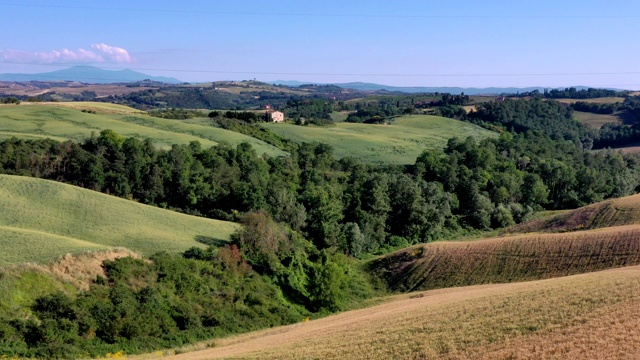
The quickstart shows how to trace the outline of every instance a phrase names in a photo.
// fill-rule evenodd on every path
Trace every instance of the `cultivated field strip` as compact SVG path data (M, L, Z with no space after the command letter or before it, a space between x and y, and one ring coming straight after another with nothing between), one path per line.
M401 291L410 291L479 284L513 282L563 276L618 267L640 264L640 225L628 225L594 230L555 234L531 234L464 242L439 242L411 247L383 257L371 263L371 269L385 279L391 289Z
M387 303L365 309L352 311L309 322L237 336L216 341L212 348L165 357L169 359L432 359L535 359L546 358L569 359L594 359L623 358L640 351L636 328L640 320L640 270L637 266L618 269L530 282L445 289L395 296Z
M586 206L560 214L531 221L511 227L507 230L511 233L546 232L562 232L591 229L634 224L640 224L640 194L639 194L608 200Z

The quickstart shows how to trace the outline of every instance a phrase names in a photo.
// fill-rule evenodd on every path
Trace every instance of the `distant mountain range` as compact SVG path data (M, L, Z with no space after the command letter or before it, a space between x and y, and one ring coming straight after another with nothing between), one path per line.
M128 69L120 70L108 70L90 66L75 66L70 68L45 73L27 74L0 74L0 81L26 82L31 81L73 81L98 84L121 83L137 82L147 80L171 84L181 84L181 80L171 77L153 76ZM391 86L372 83L356 82L346 83L312 83L318 85L331 85L361 91L383 91L409 93L436 93L434 92L457 94L463 93L467 95L486 95L509 94L521 92L529 92L535 90L542 92L546 89L552 89L543 87L504 87L473 88L453 87L409 87ZM292 80L280 80L267 83L271 84L297 87L311 83ZM579 90L589 88L584 86L572 86Z
M327 84L313 83L319 85L333 85L345 88L363 91L377 91L384 90L392 92L415 93L433 93L438 92L443 93L458 94L463 93L466 95L485 95L514 94L520 92L528 92L536 90L542 92L546 89L564 89L564 87L560 88L548 87L525 87L521 88L515 87L508 87L502 88L498 87L478 88L446 87L402 87L382 85L373 83L351 82L347 83L333 83ZM276 85L282 85L296 87L309 84L308 82L278 80L270 83ZM584 86L572 86L578 90L587 89L590 87ZM610 89L613 90L620 91L620 89Z
M157 76L153 76L127 69L121 70L107 70L91 66L77 66L69 68L50 72L33 74L0 74L0 81L14 81L18 82L33 81L76 81L86 83L99 83L97 84L134 82L145 80L149 80L166 83L175 84L182 83L178 79L167 77Z

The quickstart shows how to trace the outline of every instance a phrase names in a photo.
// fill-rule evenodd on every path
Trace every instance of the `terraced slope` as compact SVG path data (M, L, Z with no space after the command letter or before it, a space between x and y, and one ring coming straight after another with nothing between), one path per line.
M640 264L640 224L593 230L555 234L529 234L464 242L438 242L410 247L377 259L370 263L371 270L387 282L390 288L397 291L411 291L480 284L513 282L564 276L624 266Z
M110 129L122 135L129 137L152 138L158 146L169 147L174 144L187 144L193 141L198 141L205 147L213 146L221 142L227 142L231 144L246 142L250 143L258 154L266 153L272 156L280 156L285 154L283 151L262 141L246 135L210 126L152 117L140 113L128 107L110 104L83 102L79 103L64 103L53 105L32 104L0 106L0 138L9 138L13 136L20 138L39 138L48 137L58 140L81 140L105 129ZM95 111L96 113L81 112L83 110Z
M635 224L640 224L640 194L608 200L552 216L539 219L517 225L508 229L509 233L546 232L561 232L601 228L624 225Z
M388 299L388 303L361 310L351 311L313 321L236 336L201 345L205 349L164 357L172 360L187 359L421 359L634 359L640 351L640 344L637 340L637 328L640 324L640 268L627 267L614 270L522 283L477 286L429 291L402 295Z
M0 266L30 261L47 262L67 253L116 247L124 247L147 255L163 250L171 252L183 251L192 246L206 247L203 243L217 240L226 241L238 225L233 223L196 217L158 208L68 185L46 180L0 174Z
M377 163L414 164L417 157L427 148L441 148L445 146L448 139L453 137L466 138L470 136L480 139L498 135L473 124L452 119L435 116L423 115L413 115L396 118L392 124L385 125L362 124L341 122L329 127L303 126L281 123L271 123L263 125L268 129L284 137L300 142L310 142L314 141L326 143L334 147L336 157L352 156L364 161Z

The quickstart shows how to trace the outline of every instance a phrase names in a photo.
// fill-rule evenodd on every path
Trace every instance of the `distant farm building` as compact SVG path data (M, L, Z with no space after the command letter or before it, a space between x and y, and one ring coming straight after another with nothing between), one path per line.
M269 110L268 115L272 122L283 122L284 120L284 113L279 111L270 111Z

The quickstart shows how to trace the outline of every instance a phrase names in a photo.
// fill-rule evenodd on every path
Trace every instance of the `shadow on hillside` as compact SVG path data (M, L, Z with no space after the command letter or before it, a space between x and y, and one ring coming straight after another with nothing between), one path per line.
M195 241L209 246L220 247L227 245L230 243L228 240L220 239L217 238L200 235L196 235L195 237Z
M622 112L616 113L615 116L625 125L633 125L637 124L638 120L634 115L628 112L624 111Z

